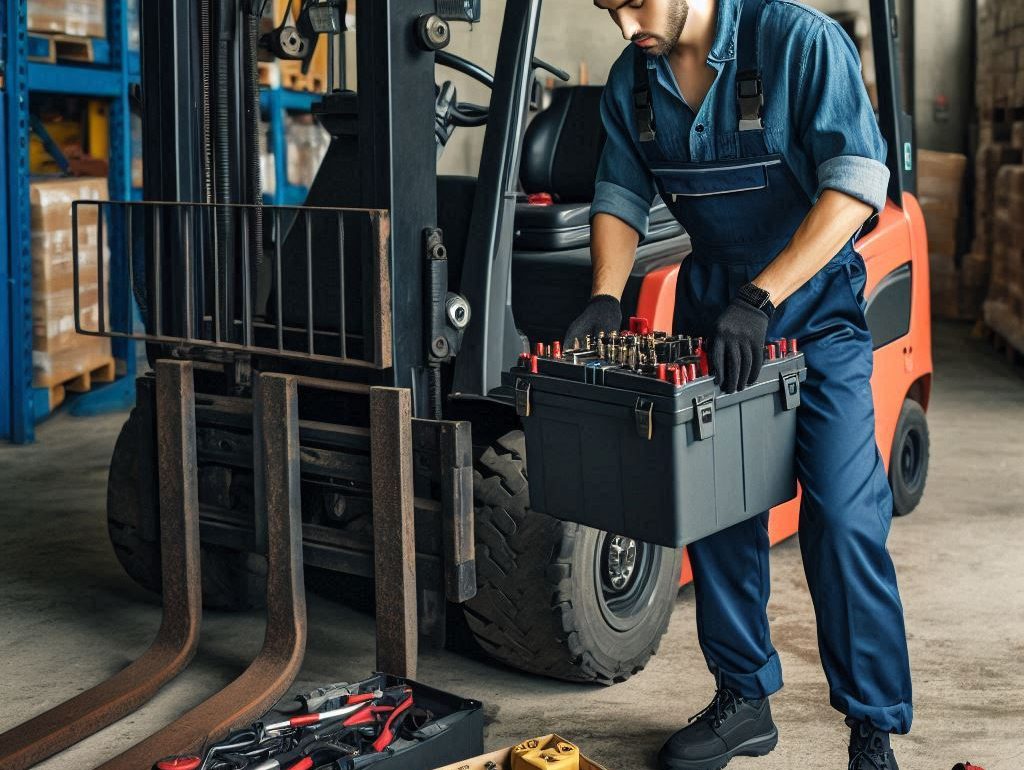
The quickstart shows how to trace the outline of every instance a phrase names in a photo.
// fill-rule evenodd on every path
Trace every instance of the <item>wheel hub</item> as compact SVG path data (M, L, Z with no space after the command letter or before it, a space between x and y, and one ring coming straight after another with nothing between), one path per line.
M633 539L617 535L610 537L607 551L606 572L609 584L617 591L623 591L629 584L635 572L637 553L637 543Z

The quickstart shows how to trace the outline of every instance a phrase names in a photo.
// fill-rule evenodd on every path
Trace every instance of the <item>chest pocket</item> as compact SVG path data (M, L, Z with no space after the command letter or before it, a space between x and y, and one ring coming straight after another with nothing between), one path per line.
M746 158L734 161L711 163L662 163L652 166L651 171L658 181L663 194L675 199L681 197L685 198L700 197L761 190L768 187L769 170L783 163L780 155L755 158Z

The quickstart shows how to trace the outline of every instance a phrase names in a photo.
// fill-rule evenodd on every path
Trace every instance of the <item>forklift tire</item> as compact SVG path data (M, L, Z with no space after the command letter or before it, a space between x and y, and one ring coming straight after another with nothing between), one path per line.
M155 458L147 468L143 454L137 447L137 437L141 419L137 410L133 410L116 440L108 477L107 508L108 534L116 557L128 576L141 587L156 594L162 594L161 561L158 524L154 523L157 540L151 543L140 536L140 517L147 516L157 517L155 502L141 500L138 480L143 472L155 475ZM260 607L264 604L266 562L262 557L210 545L201 545L201 563L203 602L206 608L226 610L241 610Z
M918 402L908 398L903 404L895 432L889 466L889 479L893 497L893 515L904 516L915 510L923 495L928 473L930 449L928 424L924 410Z
M513 430L484 451L474 472L477 596L464 604L465 619L477 642L489 656L522 670L564 680L610 684L621 682L642 670L655 652L668 625L678 592L682 551L636 542L529 510L524 433ZM632 548L633 560L621 558Z

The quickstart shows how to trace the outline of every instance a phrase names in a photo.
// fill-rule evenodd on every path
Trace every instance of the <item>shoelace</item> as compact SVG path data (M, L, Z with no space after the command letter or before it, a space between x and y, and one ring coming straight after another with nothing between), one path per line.
M850 759L848 770L888 770L889 766L886 749L881 739L876 736L860 736L864 742L856 748Z
M720 686L717 690L711 702L702 710L688 719L688 724L697 720L710 717L713 727L717 728L721 726L725 715L735 713L742 699L730 690Z

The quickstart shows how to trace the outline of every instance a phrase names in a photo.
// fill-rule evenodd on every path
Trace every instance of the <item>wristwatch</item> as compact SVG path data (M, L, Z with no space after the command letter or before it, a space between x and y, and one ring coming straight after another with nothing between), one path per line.
M752 283L747 283L738 290L737 298L754 307L764 312L769 319L774 315L775 307L770 300L770 296L768 292Z

